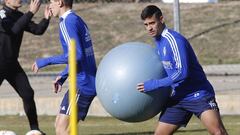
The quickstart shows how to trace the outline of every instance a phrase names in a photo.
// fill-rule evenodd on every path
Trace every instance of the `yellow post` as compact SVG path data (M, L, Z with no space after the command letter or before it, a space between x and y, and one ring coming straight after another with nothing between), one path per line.
M69 64L69 93L70 117L70 135L77 135L78 131L77 122L77 112L76 95L76 89L77 91L76 82L77 82L76 79L76 49L75 40L73 39L72 38L70 42L69 53L69 60L68 58Z

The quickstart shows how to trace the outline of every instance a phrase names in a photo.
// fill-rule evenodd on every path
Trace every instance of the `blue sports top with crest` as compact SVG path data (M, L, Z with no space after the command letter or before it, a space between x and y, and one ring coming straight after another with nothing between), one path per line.
M68 76L69 69L68 62L69 51L68 51L71 39L74 39L76 44L76 48L77 72L77 88L82 90L80 91L87 95L96 95L95 84L96 69L96 65L91 37L87 26L85 22L77 15L71 10L70 10L66 12L60 17L59 30L59 36L60 40L63 50L63 54L50 57L46 58L38 59L37 60L36 62L39 69L48 65L57 64L67 64L66 68L60 73L61 78L59 81L60 85L64 83Z
M171 86L173 91L171 98L175 100L196 100L205 96L214 96L215 94L212 86L207 79L205 74L201 66L198 61L196 56L190 44L185 37L178 33L170 29L169 30L166 26L160 36L155 37L155 41L157 48L158 53L160 57L162 64L167 74L167 76L158 80L154 80L152 79L144 82L145 92L155 90L162 87L166 87Z

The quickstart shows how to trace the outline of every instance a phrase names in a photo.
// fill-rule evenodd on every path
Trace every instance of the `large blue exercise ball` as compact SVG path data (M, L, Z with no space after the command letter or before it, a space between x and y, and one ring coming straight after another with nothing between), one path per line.
M129 42L118 46L109 51L103 58L99 64L96 76L96 87L97 95L101 103L107 112L114 117L120 120L128 122L139 122L147 120L157 115L161 110L166 103L169 96L171 92L171 88L163 88L149 92L144 93L140 92L136 89L138 83L143 82L149 79L159 79L167 76L164 70L159 57L157 53L156 49L147 44L138 42Z

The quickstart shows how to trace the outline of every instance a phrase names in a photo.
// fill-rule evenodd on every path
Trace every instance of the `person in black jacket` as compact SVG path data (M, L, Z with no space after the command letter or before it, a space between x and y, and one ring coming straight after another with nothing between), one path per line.
M29 121L30 126L31 130L38 130L40 131L38 123L36 108L34 97L34 92L30 85L29 81L24 71L18 61L19 52L24 32L25 31L29 32L36 35L42 35L46 30L49 24L50 16L51 18L51 13L48 7L45 8L44 14L45 18L42 19L38 25L31 20L34 15L39 9L41 4L40 0L31 0L29 7L29 11L25 13L20 12L18 9L22 6L21 0L5 0L5 3L3 7L0 11L0 86L5 78L15 90L22 99L25 112Z

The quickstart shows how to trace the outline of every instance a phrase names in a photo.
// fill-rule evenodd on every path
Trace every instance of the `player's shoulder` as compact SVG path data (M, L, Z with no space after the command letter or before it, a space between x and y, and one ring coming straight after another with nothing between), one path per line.
M74 12L70 12L67 16L67 18L71 20L75 20L78 19L79 16Z
M185 43L188 42L186 38L181 34L173 30L167 28L166 27L162 33L163 38L164 36L165 41L167 41L167 43L171 43L172 44L177 43L177 44L181 43Z
M80 16L78 16L75 12L71 12L66 18L65 22L71 24L83 23L83 21Z
M182 38L184 38L184 36L177 32L171 29L167 28L165 28L162 33L162 36L168 39Z

